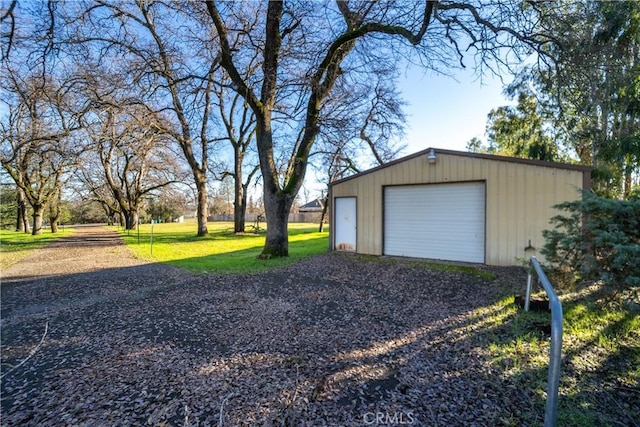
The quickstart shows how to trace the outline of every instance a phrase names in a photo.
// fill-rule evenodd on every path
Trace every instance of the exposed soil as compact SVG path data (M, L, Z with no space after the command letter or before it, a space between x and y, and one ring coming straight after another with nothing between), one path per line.
M341 426L410 424L414 425L491 426L509 423L504 414L517 414L535 395L503 386L497 378L485 348L491 332L482 329L482 320L472 313L474 308L490 305L507 292L519 292L524 281L519 269L490 269L498 277L494 282L463 273L435 271L404 262L371 262L358 257L335 253L314 257L286 269L251 275L195 275L164 265L145 263L134 258L114 232L98 228L78 228L74 235L39 250L2 273L2 347L1 422L3 426L81 426L178 425L182 426L317 425Z

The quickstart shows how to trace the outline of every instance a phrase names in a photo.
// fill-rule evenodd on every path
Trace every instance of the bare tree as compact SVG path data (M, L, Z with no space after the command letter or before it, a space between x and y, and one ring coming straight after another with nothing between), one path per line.
M41 234L42 216L46 205L57 198L82 148L78 136L86 106L77 95L78 86L75 77L67 72L57 50L58 22L55 1L49 0L45 2L22 2L12 1L0 16L4 29L8 28L7 33L2 33L3 43L1 61L3 72L0 76L0 85L3 91L0 128L2 133L1 159L2 165L18 186L18 222L26 217L25 200L33 209L33 234ZM17 224L20 229L29 229L26 225Z
M82 160L79 168L75 170L74 181L78 184L74 189L79 196L80 200L97 202L103 210L106 217L108 225L120 224L125 225L126 221L123 213L113 195L113 192L105 181L103 172L100 172L102 167L99 161L85 157Z
M121 79L128 82L131 91L136 90L135 98L149 110L163 115L163 132L171 136L178 144L190 168L197 191L197 206L198 235L207 235L207 176L209 160L211 102L215 71L218 65L215 42L208 25L198 22L197 3L171 3L156 1L143 2L98 0L94 3L79 4L75 10L69 6L66 22L73 32L69 42L91 57L95 63L111 68L114 63L120 64ZM189 24L176 26L177 21Z
M396 158L404 148L402 141L405 119L400 98L394 85L395 81L385 70L379 70L374 77L377 81L368 80L356 85L342 86L339 81L336 90L325 100L320 121L321 127L313 152L309 157L309 163L326 186L322 196L323 207L318 231L322 231L329 204L328 186L334 181L359 172L367 167L378 166Z
M2 87L12 96L3 99L6 105L7 113L2 123L2 145L0 154L2 165L20 189L26 200L33 209L33 221L32 234L40 234L42 230L42 216L47 203L57 196L66 178L68 170L76 163L80 149L74 134L81 128L79 117L83 112L78 110L73 98L73 80L61 83L55 82L52 76L35 74L28 75L24 78L19 77L17 72L8 67Z
M232 160L233 166L229 167L223 164L216 167L220 172L216 175L222 181L227 177L232 177L234 181L234 233L241 233L245 231L245 220L247 205L248 188L259 170L257 160L252 164L246 165L247 154L250 154L255 141L255 116L242 97L236 92L231 89L228 78L224 75L214 90L218 112L217 116L222 123L221 136L216 140L228 142L232 149Z
M17 4L17 0L11 0L7 8L0 7L0 24L3 30L0 34L0 40L2 40L0 54L0 60L6 60L9 56L14 43L16 28L16 24L15 9ZM4 7L5 2L1 3Z
M125 229L135 229L139 220L139 214L146 197L152 194L156 190L181 181L179 164L169 150L163 149L167 143L167 135L163 133L162 119L140 107L117 108L109 105L98 110L94 117L94 122L88 128L88 135L92 140L91 153L98 156L104 181L117 205L118 209L114 209L106 197L101 197L101 201L113 214L116 210L124 216ZM94 194L98 195L103 186L95 186ZM89 173L84 173L87 182L92 179Z
M395 85L394 71L381 69L361 83L352 80L347 84L341 80L337 81L334 90L324 101L319 119L320 129L310 160L319 155L323 158L324 167L336 163L329 158L335 157L341 163L349 163L347 170L359 170L365 167L379 166L395 158L406 147L403 143L405 116L403 110L404 104ZM336 179L345 175L341 174Z
M263 257L288 255L287 219L289 211L306 175L309 154L320 131L323 101L331 94L337 81L371 69L371 64L398 59L398 54L412 55L427 68L440 68L462 64L463 51L476 51L480 64L508 63L503 54L519 54L518 48L531 46L537 42L535 24L519 2L497 3L483 9L471 2L357 2L337 1L334 7L318 3L286 3L274 0L262 8L247 7L245 3L220 3L207 0L207 10L218 33L221 52L221 64L256 116L257 124L257 146L264 185L264 200L268 225ZM256 49L260 52L262 68L260 78L245 79L243 69ZM283 140L288 140L290 149L286 167L279 169L276 155ZM281 109L278 102L284 91L300 116ZM256 12L260 14L260 31L248 31L245 23L255 18ZM235 42L239 37L244 41L239 44Z

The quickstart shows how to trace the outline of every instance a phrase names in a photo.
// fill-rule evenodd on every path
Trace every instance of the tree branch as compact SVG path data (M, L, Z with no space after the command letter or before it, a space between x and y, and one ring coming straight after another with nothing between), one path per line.
M263 106L261 101L257 97L253 91L249 88L235 66L232 56L232 50L229 44L228 36L228 31L219 13L214 0L206 0L207 9L213 21L218 33L221 51L221 63L229 75L235 85L234 89L244 97L252 108L258 114L262 113Z

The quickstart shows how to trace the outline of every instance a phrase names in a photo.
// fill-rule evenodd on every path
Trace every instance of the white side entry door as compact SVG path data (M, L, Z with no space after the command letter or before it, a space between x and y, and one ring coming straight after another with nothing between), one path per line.
M334 249L338 251L356 251L357 231L357 224L356 197L338 197L334 199L335 201L335 222L334 245Z

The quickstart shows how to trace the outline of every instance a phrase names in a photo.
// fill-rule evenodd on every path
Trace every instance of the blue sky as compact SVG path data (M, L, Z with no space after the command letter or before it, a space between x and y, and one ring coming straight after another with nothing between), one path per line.
M409 103L405 108L407 115L406 143L408 144L402 155L407 155L431 147L465 151L467 142L473 137L484 138L487 115L491 109L504 105L512 104L502 93L503 84L497 76L484 76L481 80L474 76L473 70L456 70L454 77L440 75L412 68L400 77L400 86L403 98ZM510 76L505 78L505 84L510 83Z
M466 151L466 144L473 136L484 140L487 115L491 110L500 106L514 104L502 94L503 84L498 76L488 75L479 80L471 69L455 70L453 77L415 68L411 68L402 74L398 81L401 95L408 104L404 107L407 118L404 142L408 146L400 153L401 157L432 147L451 150ZM325 185L320 183L315 175L315 171L311 168L298 200L303 203L309 201L326 191ZM505 85L511 82L513 76L505 75Z
M472 69L456 70L453 77L413 68L400 75L399 84L402 98L409 103L405 107L407 121L404 141L408 146L400 153L401 157L432 147L451 150L466 151L466 143L475 136L485 141L484 135L488 113L499 106L515 104L502 95L503 84L497 76L484 76L481 80L476 77ZM322 194L326 189L325 185L318 181L314 170L311 169L298 199L301 203L305 203ZM504 77L506 85L511 82L512 77L508 75Z

